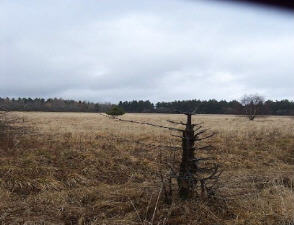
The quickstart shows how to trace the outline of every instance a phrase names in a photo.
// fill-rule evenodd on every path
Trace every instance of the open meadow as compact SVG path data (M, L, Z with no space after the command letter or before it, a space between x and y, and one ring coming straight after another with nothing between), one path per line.
M259 117L252 121L245 117L225 115L193 115L193 122L203 122L203 127L217 133L209 141L216 149L199 153L205 156L214 157L223 170L214 198L205 199L196 198L188 201L183 201L174 196L173 204L169 205L162 200L161 183L158 173L163 167L158 153L169 155L155 145L181 145L180 140L173 136L174 132L150 126L116 121L95 113L56 113L34 112L18 112L12 114L21 120L15 125L20 127L18 133L0 137L0 224L80 224L103 224L107 225L122 224L163 224L177 225L181 224L206 225L294 225L294 117ZM185 115L159 114L125 114L120 118L171 126L166 120L185 121Z

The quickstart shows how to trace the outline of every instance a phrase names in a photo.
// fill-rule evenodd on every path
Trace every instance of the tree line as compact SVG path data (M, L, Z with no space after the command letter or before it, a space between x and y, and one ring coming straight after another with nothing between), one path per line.
M108 103L93 103L86 101L65 100L60 98L51 98L47 99L39 98L31 99L33 98L17 98L19 99L11 98L0 98L0 108L4 109L8 111L34 111L57 112L105 112L109 110L114 104Z
M218 101L214 99L208 100L199 100L195 99L193 100L186 100L167 102L158 102L154 104L148 100L146 101L141 100L139 101L135 100L131 101L120 101L117 105L126 112L133 113L179 113L196 111L200 114L244 114L244 104L240 101L235 100L229 101L224 100ZM65 100L60 98L51 98L47 99L39 98L0 98L0 107L9 111L35 111L58 112L105 112L112 108L116 104L106 103L94 103L86 101ZM294 102L287 100L280 100L278 101L268 100L259 103L259 107L258 114L265 115L294 115Z
M222 100L218 101L214 99L208 100L196 100L186 100L167 102L159 102L154 105L154 104L149 101L129 101L119 102L118 106L126 112L136 112L140 113L144 112L167 113L176 113L191 112L195 111L200 114L236 114L234 115L244 114L244 110L246 109L245 104L241 101L234 100L230 101ZM258 114L263 115L294 115L294 101L284 100L276 101L270 100L258 102Z

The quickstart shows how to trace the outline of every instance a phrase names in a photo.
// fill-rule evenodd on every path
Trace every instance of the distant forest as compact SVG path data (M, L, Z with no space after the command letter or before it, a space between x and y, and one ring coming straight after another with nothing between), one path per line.
M213 100L187 100L168 102L159 102L154 104L149 101L120 101L118 105L121 108L126 112L135 113L177 113L193 111L197 108L197 113L202 114L242 114L244 110L242 104L236 100L228 101L223 100L219 101L211 99ZM31 99L33 98L20 98L16 99L12 98L0 98L0 110L3 109L10 111L34 111L57 112L106 112L116 104L106 103L94 103L86 101L65 100L60 98L47 99L39 98ZM294 115L294 101L285 100L277 101L267 100L262 105L258 114L269 115Z
M159 102L154 105L149 101L131 101L119 102L119 106L127 112L146 112L169 113L191 112L196 109L197 113L202 114L243 114L244 108L240 102L235 100L231 101L227 101L223 100L219 101L213 99L208 101L204 100L187 100L168 102ZM258 114L267 115L294 115L294 101L284 100L278 101L266 100L261 106L259 110Z
M109 103L93 103L86 101L65 100L60 98L47 99L39 98L31 99L33 98L20 98L16 99L12 98L0 98L0 111L2 109L10 111L34 111L57 112L104 112L109 110L113 105Z

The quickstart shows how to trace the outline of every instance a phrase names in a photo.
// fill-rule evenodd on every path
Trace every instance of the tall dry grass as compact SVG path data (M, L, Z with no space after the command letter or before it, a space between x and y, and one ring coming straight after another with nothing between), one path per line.
M0 224L146 224L201 224L205 225L220 224L237 225L252 224L294 224L294 195L293 191L294 171L294 120L289 117L265 117L250 121L245 117L209 115L198 115L194 117L195 122L204 122L204 126L218 133L212 141L217 150L201 154L214 156L222 167L224 172L219 182L219 188L213 198L202 200L195 199L183 202L175 197L172 205L166 205L160 197L161 187L158 171L161 166L158 159L159 149L143 146L136 142L142 142L152 144L177 144L178 140L171 136L169 131L146 126L113 121L96 114L84 113L15 113L34 128L34 135L29 134L16 146L1 154L0 159ZM126 114L122 118L168 125L167 119L184 120L183 115L144 114ZM112 138L113 134L121 139ZM122 141L128 139L134 142Z

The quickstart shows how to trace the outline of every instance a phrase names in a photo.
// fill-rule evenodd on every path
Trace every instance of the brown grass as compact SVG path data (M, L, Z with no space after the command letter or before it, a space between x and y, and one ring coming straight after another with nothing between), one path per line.
M236 225L247 224L258 225L266 224L279 225L294 224L294 119L289 117L265 117L250 121L245 117L210 115L198 115L193 118L217 133L212 143L218 148L208 154L215 157L224 170L217 193L214 198L202 201L195 199L183 202L175 197L173 206L165 205L162 198L158 198L161 188L157 173L161 166L158 161L158 149L146 147L138 144L111 139L111 135L131 140L154 144L164 144L177 143L177 139L170 137L170 132L152 127L113 121L97 114L79 113L16 113L34 128L34 132L20 138L18 146L4 150L1 146L0 167L0 224L146 224L199 224L206 225L219 224ZM122 118L168 125L167 119L184 120L183 115L143 114L126 114Z

